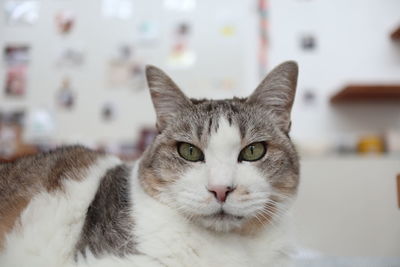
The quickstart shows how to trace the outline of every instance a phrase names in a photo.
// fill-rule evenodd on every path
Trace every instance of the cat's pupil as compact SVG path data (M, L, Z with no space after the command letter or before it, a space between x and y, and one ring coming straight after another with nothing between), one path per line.
M252 154L254 154L254 145L250 146L251 155Z
M189 150L190 155L194 154L193 153L193 147L191 146L190 145Z

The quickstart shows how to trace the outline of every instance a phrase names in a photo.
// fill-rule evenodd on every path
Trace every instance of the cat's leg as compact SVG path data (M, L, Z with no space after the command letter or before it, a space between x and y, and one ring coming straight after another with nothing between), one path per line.
M20 221L6 237L4 250L0 252L0 266L14 267L47 267L64 266L73 258L76 244L79 239L87 210L97 190L100 181L108 169L120 162L115 158L110 158L106 157L100 159L86 171L87 175L80 180L66 178L63 182L62 190L58 190L53 192L43 191L35 196L21 215Z

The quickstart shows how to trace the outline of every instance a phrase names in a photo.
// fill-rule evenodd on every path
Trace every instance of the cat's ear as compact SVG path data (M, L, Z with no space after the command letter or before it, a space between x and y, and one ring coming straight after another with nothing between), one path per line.
M291 123L290 119L290 115L295 95L298 73L298 66L296 62L292 61L287 61L274 68L264 79L249 98L245 101L250 104L256 103L261 105L272 111L277 120L278 125L284 132L289 132Z
M157 128L160 133L166 126L174 117L178 112L178 111L190 106L191 102L184 94L168 75L161 70L154 66L148 65L146 68L146 77L152 100L156 112L157 118Z

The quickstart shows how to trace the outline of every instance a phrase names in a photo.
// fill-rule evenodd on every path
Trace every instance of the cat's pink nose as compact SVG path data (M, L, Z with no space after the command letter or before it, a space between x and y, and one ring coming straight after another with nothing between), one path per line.
M233 192L235 189L234 187L219 185L211 185L207 187L208 191L212 193L218 201L222 203L225 202L226 199L229 193Z

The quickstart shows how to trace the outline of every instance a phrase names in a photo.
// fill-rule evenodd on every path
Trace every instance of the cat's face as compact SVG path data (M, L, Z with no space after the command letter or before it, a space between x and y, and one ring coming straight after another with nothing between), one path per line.
M213 100L189 100L162 71L153 67L147 68L147 75L153 101L157 115L157 126L160 133L144 155L140 167L141 184L147 193L176 210L185 217L203 227L221 232L236 231L242 233L254 232L281 216L285 211L296 193L299 169L297 155L288 135L290 124L290 111L293 101L297 77L297 64L288 61L274 69L248 99Z

